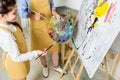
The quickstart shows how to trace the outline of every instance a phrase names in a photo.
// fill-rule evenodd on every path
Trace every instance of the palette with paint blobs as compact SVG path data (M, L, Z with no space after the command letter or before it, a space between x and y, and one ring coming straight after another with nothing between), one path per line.
M68 41L71 37L73 33L74 27L73 28L73 23L72 19L70 19L64 18L59 20L57 19L53 16L52 16L49 22L48 29L49 36L55 41L59 43L62 43Z

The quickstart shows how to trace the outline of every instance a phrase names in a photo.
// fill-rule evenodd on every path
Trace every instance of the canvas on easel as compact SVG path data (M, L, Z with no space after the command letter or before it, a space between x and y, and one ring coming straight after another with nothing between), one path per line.
M90 78L92 78L99 66L102 61L113 43L115 40L117 36L120 31L120 21L119 23L120 15L120 0L85 0L87 1L83 1L76 20L78 21L78 25L76 26L76 30L73 39L73 43L74 41L77 51L77 52L79 56L82 60L86 70Z

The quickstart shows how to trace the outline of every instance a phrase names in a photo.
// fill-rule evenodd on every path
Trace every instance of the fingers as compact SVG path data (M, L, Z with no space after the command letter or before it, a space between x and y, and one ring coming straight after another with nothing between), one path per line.
M44 17L41 13L35 13L34 18L35 20L46 19L48 18Z
M55 15L56 19L61 19L61 16L57 14Z
M45 52L40 56L46 56L47 55L47 51Z
M47 51L47 48L46 48L42 51Z
M55 16L57 20L62 19L62 18L55 10L53 13L53 16Z
M47 54L47 52L45 48L43 51L37 50L39 56L46 56Z
M47 55L47 48L46 48L42 51L45 53L41 55L43 56Z
M58 14L57 13L53 16L55 16L57 20L59 20L63 18Z
M34 17L35 19L36 20L40 20L41 18L41 14L39 13L35 13Z
M46 52L38 50L37 51L39 56L42 56L46 54Z

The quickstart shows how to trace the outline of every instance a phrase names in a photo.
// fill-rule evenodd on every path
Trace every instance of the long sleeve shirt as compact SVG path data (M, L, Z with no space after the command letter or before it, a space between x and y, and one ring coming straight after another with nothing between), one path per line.
M18 12L21 18L26 18L28 13L30 13L30 9L29 11L30 7L30 0L18 0L18 4L17 2L18 8ZM53 0L50 0L50 7L53 11L55 9L54 5Z
M37 51L33 51L25 53L26 54L21 54L18 48L16 41L15 42L16 39L13 35L13 34L7 31L0 29L0 49L1 47L3 51L7 52L7 56L8 54L14 61L19 62L30 60L38 56L36 55L38 54ZM16 32L16 27L12 25L8 25L0 24L0 26L6 27L7 28L14 32L15 30Z

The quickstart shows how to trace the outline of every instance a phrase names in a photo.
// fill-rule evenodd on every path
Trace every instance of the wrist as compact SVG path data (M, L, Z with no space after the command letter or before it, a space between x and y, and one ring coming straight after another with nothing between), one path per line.
M56 14L56 10L53 9L52 11L52 15Z
M33 20L34 16L34 13L29 13L28 15L27 13L27 18L32 18Z

